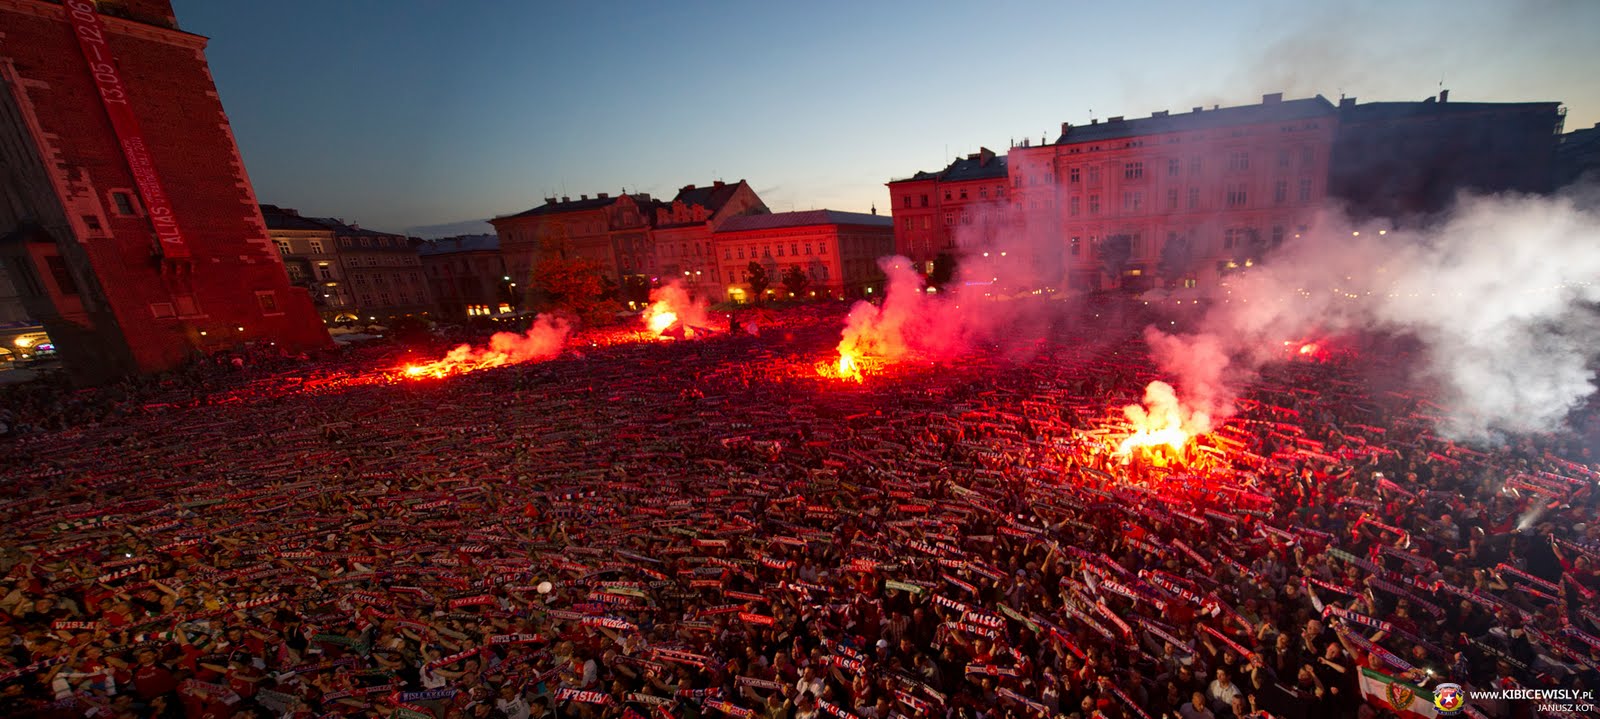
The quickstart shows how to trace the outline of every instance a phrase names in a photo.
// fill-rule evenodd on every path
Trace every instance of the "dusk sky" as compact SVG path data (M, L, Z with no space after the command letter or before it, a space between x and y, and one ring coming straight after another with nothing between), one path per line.
M531 208L548 196L642 191L669 199L684 184L747 179L774 211L817 208L888 211L885 183L985 146L1003 153L1013 139L1055 137L1061 122L1260 102L1262 93L1416 101L1448 88L1454 101L1562 101L1568 132L1600 122L1600 2L1573 0L1406 2L1061 3L1049 2L561 3L419 0L290 1L173 0L181 28L212 38L206 54L260 200L381 229L429 236L490 229L478 220Z

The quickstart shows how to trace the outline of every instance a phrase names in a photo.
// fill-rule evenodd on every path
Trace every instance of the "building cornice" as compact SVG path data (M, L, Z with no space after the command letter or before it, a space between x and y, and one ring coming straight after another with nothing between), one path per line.
M171 28L165 28L122 18L101 14L98 18L107 31L119 35L197 50L203 50L209 41L206 37ZM64 4L42 0L0 0L0 11L9 11L55 21L68 25Z

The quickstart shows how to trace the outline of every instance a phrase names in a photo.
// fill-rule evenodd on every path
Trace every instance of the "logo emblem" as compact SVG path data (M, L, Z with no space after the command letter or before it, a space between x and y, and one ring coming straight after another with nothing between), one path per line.
M1387 698L1393 708L1398 711L1409 710L1415 694L1412 688L1396 681L1387 684Z
M1434 693L1434 705L1440 714L1451 715L1458 713L1463 709L1465 701L1465 694L1459 685L1451 683L1444 683L1437 686Z

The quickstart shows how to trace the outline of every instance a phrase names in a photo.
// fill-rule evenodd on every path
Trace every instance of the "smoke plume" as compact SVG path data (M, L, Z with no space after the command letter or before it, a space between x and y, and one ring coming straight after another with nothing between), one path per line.
M526 333L499 332L492 335L487 347L475 348L469 344L463 344L449 351L444 358L433 362L406 367L405 374L415 377L442 377L450 374L515 364L553 359L561 354L565 341L571 330L570 324L565 319L540 314Z
M659 336L670 332L694 332L693 328L704 328L709 326L709 304L702 298L692 298L679 280L671 280L667 284L651 290L649 297L652 303L642 316L647 328ZM679 330L672 330L675 325Z
M1281 248L1263 264L1232 280L1193 335L1168 335L1152 328L1146 334L1155 360L1204 411L1226 416L1242 380L1266 363L1283 357L1283 343L1313 336L1372 330L1412 335L1426 348L1421 375L1437 387L1448 415L1438 430L1453 439L1488 439L1498 434L1539 432L1559 428L1568 413L1596 390L1593 356L1600 343L1600 217L1593 203L1568 195L1555 197L1464 197L1447 219L1425 230L1391 231L1379 226L1354 226L1336 217L1323 217L1314 232Z

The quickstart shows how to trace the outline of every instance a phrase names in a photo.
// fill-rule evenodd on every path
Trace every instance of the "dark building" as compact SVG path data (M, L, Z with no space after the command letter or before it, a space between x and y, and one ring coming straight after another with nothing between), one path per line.
M992 243L993 236L1007 226L1006 220L1010 215L1007 198L1008 158L996 155L986 147L977 152L957 160L938 172L921 171L908 178L889 182L892 215L895 223L895 248L897 253L910 258L924 275L932 272L935 258L941 254L957 253L957 235L970 226L979 227L976 235L985 239L971 242L973 246Z
M457 321L505 314L513 312L518 283L510 277L500 252L500 243L497 234L480 234L438 239L424 242L417 247L424 272L442 316Z
M198 354L254 341L295 349L323 346L330 341L305 289L291 287L283 264L266 230L203 54L208 39L178 29L169 0L127 0L123 2L7 0L0 8L0 210L0 262L9 272L28 314L43 323L68 366L80 380L97 381L123 374L172 370Z
M1484 193L1510 191L1536 193L1548 192L1554 187L1556 150L1564 119L1564 111L1557 102L1511 103L1451 102L1447 92L1420 102L1383 102L1356 104L1355 98L1342 98L1329 181L1330 195L1344 202L1352 216L1403 218L1425 216L1447 209L1462 190Z
M1561 187L1581 181L1600 182L1600 122L1593 127L1568 133L1562 136L1557 151L1556 187Z

